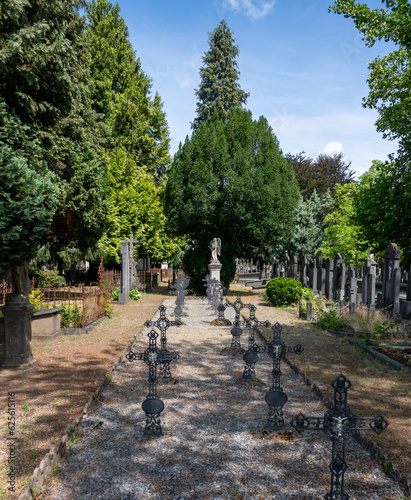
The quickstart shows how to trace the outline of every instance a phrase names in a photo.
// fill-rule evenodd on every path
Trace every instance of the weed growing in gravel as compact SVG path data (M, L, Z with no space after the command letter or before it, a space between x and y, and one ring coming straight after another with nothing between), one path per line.
M283 469L284 472L287 477L289 477L291 475L291 471L288 469Z

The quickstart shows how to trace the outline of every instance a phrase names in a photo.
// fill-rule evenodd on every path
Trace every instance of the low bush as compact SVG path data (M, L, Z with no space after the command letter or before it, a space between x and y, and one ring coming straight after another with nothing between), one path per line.
M72 303L71 304L65 303L61 303L62 310L61 313L61 328L69 328L67 327L82 328L82 314L80 310L77 305L78 304Z
M139 291L135 289L131 289L129 293L130 298L133 300L137 300L141 299L141 295Z
M274 278L267 283L266 288L266 293L269 299L275 306L280 307L298 303L302 296L303 292L302 284L291 278Z
M345 316L335 309L326 310L322 309L317 309L316 312L317 319L316 324L321 327L325 329L337 330L341 330L347 322Z
M39 269L37 273L41 287L48 288L61 287L67 285L65 278L59 275L57 271L52 269L44 271Z

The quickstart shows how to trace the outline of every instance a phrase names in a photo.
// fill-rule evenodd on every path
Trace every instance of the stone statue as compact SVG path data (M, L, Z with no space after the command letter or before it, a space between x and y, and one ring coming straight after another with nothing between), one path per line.
M221 239L219 238L215 238L211 241L210 246L212 257L211 261L217 261L218 263L218 256L221 255Z

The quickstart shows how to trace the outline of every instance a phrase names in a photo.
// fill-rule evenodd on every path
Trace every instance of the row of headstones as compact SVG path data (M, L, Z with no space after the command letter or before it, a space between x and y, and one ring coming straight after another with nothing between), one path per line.
M309 268L305 255L298 260L296 256L290 259L286 254L283 276L293 278L301 282L304 287L310 287L313 291L315 296L325 297L329 300L347 301L351 304L363 304L370 307L391 308L394 314L402 313L407 316L411 311L411 280L407 281L407 302L400 308L400 284L411 275L411 265L408 273L402 275L400 265L400 251L397 245L391 243L384 256L384 265L380 276L378 272L377 266L373 259L368 258L360 270L361 279L356 277L356 271L353 264L346 266L340 253L333 259L327 258L324 263L323 255L319 253ZM279 277L281 267L275 262L273 268L273 277ZM377 298L376 284L379 277L382 282L382 289ZM357 291L361 282L361 292Z
M308 429L326 431L332 442L332 457L329 467L331 474L331 490L323 497L330 500L348 499L349 495L344 492L344 474L347 467L345 460L345 438L354 431L363 430L372 430L379 434L389 425L386 419L378 414L374 417L356 417L347 404L348 389L352 386L350 381L341 373L331 384L334 390L334 403L331 409L325 412L323 417L307 417L301 412L289 423L299 434ZM282 409L288 398L281 386L281 374L280 363L290 351L300 355L303 351L302 345L286 346L281 337L282 327L278 322L272 326L273 336L272 341L264 346L257 345L255 337L256 332L259 326L271 327L270 321L259 322L255 316L256 306L249 304L244 304L239 293L234 303L226 301L225 306L234 308L236 316L231 333L234 337L239 337L238 330L242 325L249 331L248 348L243 357L246 365L242 379L256 381L255 365L259 358L258 353L266 352L273 359L272 384L265 396L265 400L269 407L269 418L264 428L281 431L285 426ZM171 377L169 366L172 361L177 361L181 356L176 352L170 352L167 348L166 331L171 326L181 326L181 320L171 321L165 316L165 306L159 306L160 316L157 321L146 321L145 326L155 327L161 331L161 348L157 347L158 333L153 329L148 333L149 347L142 353L129 352L126 357L129 361L142 360L149 366L149 393L142 405L146 417L145 436L162 436L160 415L164 408L164 404L157 394L157 366L160 365L160 377L167 379ZM248 318L241 322L240 315L242 309L249 309L250 313ZM237 334L232 332L237 328Z

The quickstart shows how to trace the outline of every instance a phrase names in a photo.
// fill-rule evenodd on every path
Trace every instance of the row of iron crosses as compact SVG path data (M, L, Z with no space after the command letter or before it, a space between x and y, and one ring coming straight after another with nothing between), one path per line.
M216 300L215 295L209 294L209 299L222 317L227 306L234 308L235 317L231 331L232 339L231 348L241 351L240 339L243 327L248 330L248 348L243 357L245 364L243 380L256 380L255 365L259 359L259 354L265 352L273 359L272 383L264 398L269 407L269 416L264 428L278 431L284 429L283 407L288 398L281 385L281 360L286 358L287 353L301 354L304 350L301 345L287 346L281 338L282 326L277 322L273 325L268 321L258 321L255 315L256 307L251 304L244 304L238 292L236 302L223 301L218 290L217 296L221 299ZM341 373L331 383L334 393L333 406L320 417L311 417L300 413L289 423L299 434L307 430L320 430L327 433L332 443L332 456L329 466L331 474L331 487L329 492L323 497L327 500L348 500L349 496L344 490L344 475L347 468L345 457L345 439L350 433L360 430L372 430L380 435L388 425L387 421L380 413L373 417L357 417L347 404L348 394L351 382ZM149 393L141 406L147 417L143 436L162 436L160 415L164 408L164 404L157 394L157 385L159 380L171 379L170 363L177 361L180 357L179 353L168 350L166 334L170 326L181 326L181 308L185 294L180 294L180 299L175 311L176 321L171 321L165 316L166 308L162 305L159 309L160 316L156 321L145 321L145 327L154 327L161 331L160 349L157 345L158 333L153 329L148 333L149 347L142 353L129 352L125 357L130 361L141 360L149 366ZM271 342L264 346L257 345L255 337L258 327L271 327L273 334ZM241 321L241 312L244 308L250 310L249 318ZM176 290L185 290L188 282L182 282ZM160 372L158 377L157 366Z

